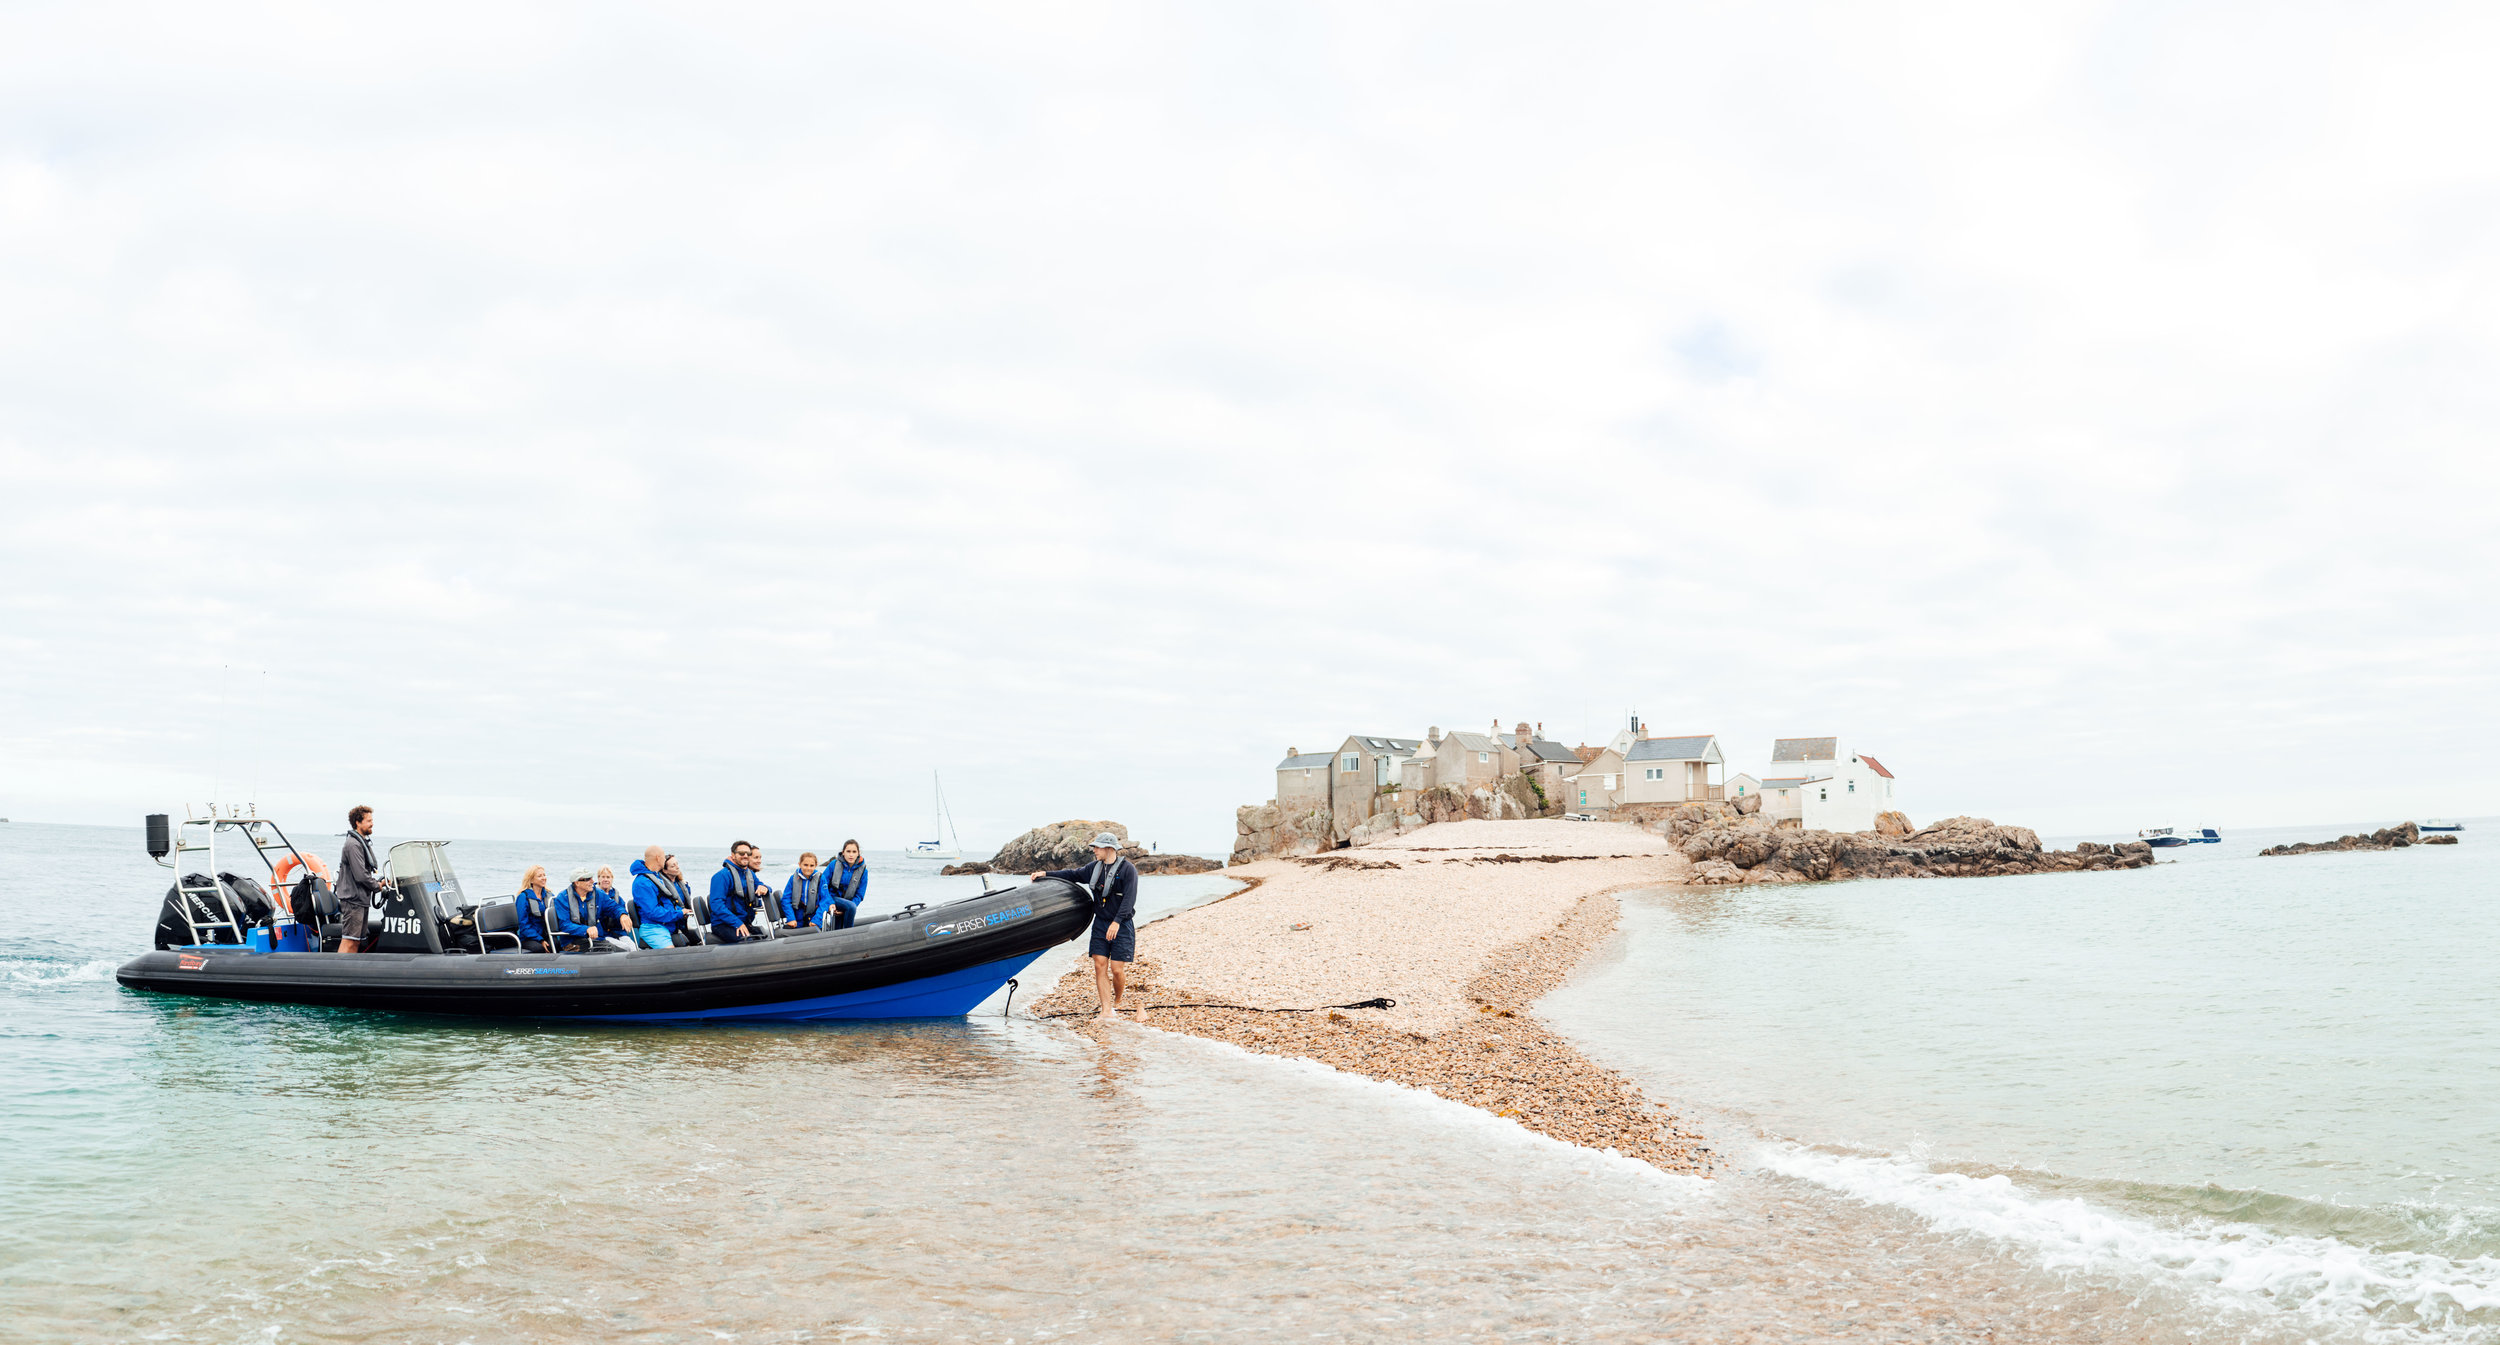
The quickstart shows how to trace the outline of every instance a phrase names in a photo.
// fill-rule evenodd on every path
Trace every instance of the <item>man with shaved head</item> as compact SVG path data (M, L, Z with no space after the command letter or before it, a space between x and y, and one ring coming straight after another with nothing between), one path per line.
M699 935L688 918L685 889L665 874L668 856L659 845L651 845L631 867L634 938L646 949L662 949L699 942Z

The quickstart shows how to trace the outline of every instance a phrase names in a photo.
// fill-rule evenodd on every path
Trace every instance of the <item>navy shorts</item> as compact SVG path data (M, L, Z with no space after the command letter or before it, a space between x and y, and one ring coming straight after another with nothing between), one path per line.
M1088 956L1105 956L1114 962L1129 963L1134 961L1136 931L1132 922L1122 922L1118 939L1107 939L1104 934L1109 921L1097 920L1092 927L1088 950Z

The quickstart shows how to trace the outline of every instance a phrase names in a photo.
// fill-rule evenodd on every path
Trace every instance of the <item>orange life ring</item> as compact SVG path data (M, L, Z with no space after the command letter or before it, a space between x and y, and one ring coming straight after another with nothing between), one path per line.
M272 873L271 886L273 891L283 889L299 868L299 857L293 853L278 862ZM313 856L302 856L300 866L327 881L328 869L322 860Z

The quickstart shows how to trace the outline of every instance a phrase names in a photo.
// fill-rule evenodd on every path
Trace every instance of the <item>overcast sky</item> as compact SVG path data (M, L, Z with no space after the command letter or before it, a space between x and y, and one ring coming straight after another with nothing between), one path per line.
M927 833L931 771L942 771L968 848L1062 816L1117 818L1164 847L1221 851L1286 747L1529 719L1575 744L1635 709L1660 733L1718 732L1735 768L1760 770L1773 736L1834 734L1892 766L1915 821L1968 811L2053 832L2500 813L2494 579L2500 336L2500 12L2489 5L997 6L524 5L10 5L0 31L0 816L120 824L220 792L325 834L352 801L384 808L386 832L636 842L655 829L896 845Z

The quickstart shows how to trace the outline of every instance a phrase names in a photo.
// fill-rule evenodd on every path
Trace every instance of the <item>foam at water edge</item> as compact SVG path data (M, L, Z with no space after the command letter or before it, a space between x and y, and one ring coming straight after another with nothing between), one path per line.
M89 982L110 979L117 963L109 958L72 964L55 961L0 960L0 979L26 984Z
M2029 1195L2002 1174L1978 1179L1961 1173L1933 1172L1903 1159L1842 1155L1777 1142L1758 1149L1755 1159L1770 1172L1805 1180L1865 1202L1904 1208L1943 1230L1984 1235L2026 1247L2047 1268L2100 1271L2157 1270L2324 1319L2446 1328L2469 1340L2500 1334L2500 1258L2486 1256L2460 1262L2430 1254L2373 1252L2331 1238L2278 1235L2252 1225L2197 1219L2169 1227L2115 1216L2075 1198L2050 1199Z

